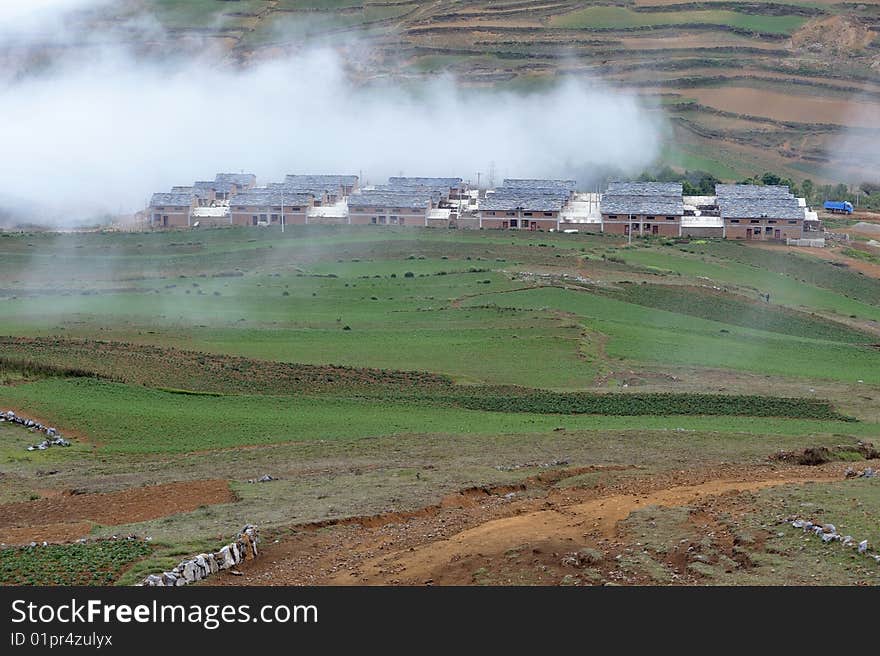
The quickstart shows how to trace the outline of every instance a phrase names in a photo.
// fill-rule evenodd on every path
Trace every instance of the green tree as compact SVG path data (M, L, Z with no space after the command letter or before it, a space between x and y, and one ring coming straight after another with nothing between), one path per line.
M803 195L807 200L808 204L812 202L815 190L813 181L810 179L805 179L801 184L801 188Z

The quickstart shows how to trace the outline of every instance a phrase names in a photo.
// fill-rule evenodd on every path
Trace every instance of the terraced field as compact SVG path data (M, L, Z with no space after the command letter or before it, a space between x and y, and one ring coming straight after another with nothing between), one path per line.
M308 43L332 43L351 52L369 45L370 77L390 75L408 82L451 72L465 85L533 91L567 77L600 78L616 86L643 94L671 118L672 129L663 161L680 169L702 169L724 178L741 178L763 170L830 183L865 175L858 162L879 136L880 3L874 2L774 2L633 0L617 5L588 2L486 2L467 0L440 3L415 1L303 0L133 0L118 5L114 20L122 21L141 10L154 11L169 36L165 48L194 48L201 51L212 41L232 58L243 62L295 51Z

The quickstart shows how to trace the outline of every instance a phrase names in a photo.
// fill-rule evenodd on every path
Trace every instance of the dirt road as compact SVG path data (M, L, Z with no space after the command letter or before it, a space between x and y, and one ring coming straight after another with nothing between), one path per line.
M561 555L589 546L608 545L618 540L619 523L635 511L648 507L678 507L701 503L708 499L787 484L841 480L843 467L838 463L819 467L770 466L744 467L726 466L700 472L672 472L643 478L637 477L609 488L544 489L540 494L531 484L519 491L485 495L482 499L465 504L447 503L434 512L390 519L387 523L367 522L318 529L301 526L265 545L262 558L244 568L242 577L219 577L217 584L277 585L282 584L376 585L473 584L475 573L489 566L497 568L526 553L530 570L539 572L533 583L556 583L559 579L558 568Z

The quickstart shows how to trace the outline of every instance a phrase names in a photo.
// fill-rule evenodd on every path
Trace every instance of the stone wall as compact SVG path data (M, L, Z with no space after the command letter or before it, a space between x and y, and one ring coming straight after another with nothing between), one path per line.
M159 587L180 586L202 580L222 570L232 569L242 562L255 559L258 554L257 546L258 542L257 528L252 525L246 525L241 531L236 540L213 553L204 553L182 561L171 570L160 574L152 574L146 577L139 585L150 587Z
M18 416L13 411L0 411L0 423L6 422L19 425L33 431L37 431L46 435L47 438L36 444L27 447L27 451L44 450L52 446L62 446L66 447L70 446L70 442L62 437L55 428L46 426L33 420Z

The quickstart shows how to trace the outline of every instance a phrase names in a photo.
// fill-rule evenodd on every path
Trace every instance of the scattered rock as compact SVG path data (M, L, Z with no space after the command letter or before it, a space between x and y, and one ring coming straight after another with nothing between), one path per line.
M40 451L45 450L52 446L70 447L71 443L60 435L54 427L48 427L36 421L17 416L13 411L0 411L0 422L7 422L17 424L27 428L31 430L41 432L47 436L47 439L33 445L27 447L27 451Z

